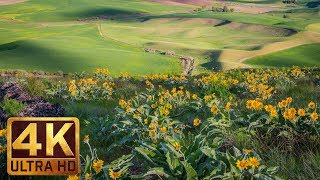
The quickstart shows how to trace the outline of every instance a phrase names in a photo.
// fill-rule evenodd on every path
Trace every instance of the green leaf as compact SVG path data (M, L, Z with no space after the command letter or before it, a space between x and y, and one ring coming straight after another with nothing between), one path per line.
M231 172L235 173L236 175L240 175L240 172L238 168L236 167L235 166L236 162L236 158L232 156L229 152L226 153L227 157L227 158L230 164Z
M233 146L233 150L235 154L235 155L237 158L241 156L242 156L242 155L241 151L237 148Z
M260 174L255 174L254 177L259 180L272 180L274 179L270 177L263 174L258 173Z
M185 169L187 173L187 179L189 180L193 180L198 179L197 174L197 173L194 169L188 162L184 161L181 162Z
M183 157L183 154L179 153L181 152L176 151L174 147L172 145L168 144L166 145L171 152L172 152L179 158Z
M151 175L157 175L162 177L169 178L170 176L170 175L166 173L162 167L155 167L157 168L152 168L143 176L145 177Z
M207 156L213 158L213 159L217 159L216 156L216 151L215 150L210 148L211 147L206 146L204 147L203 147L200 149L202 152L203 153Z
M169 152L167 152L166 155L166 160L168 164L170 169L172 172L179 166L180 166L180 163L177 157L176 159L173 154Z
M86 172L88 172L88 168L92 167L91 166L91 159L87 154L86 158L85 171Z
M270 167L267 169L267 173L274 174L277 172L278 172L279 168L278 166L276 167Z
M150 158L153 158L156 154L153 152L147 149L140 147L135 147L135 150L145 157L146 159L155 165L156 163Z

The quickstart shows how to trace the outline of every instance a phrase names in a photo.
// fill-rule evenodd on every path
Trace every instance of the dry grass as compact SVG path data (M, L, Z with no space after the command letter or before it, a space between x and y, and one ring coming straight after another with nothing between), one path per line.
M18 3L26 1L27 0L1 0L0 2L0 6L3 5L15 4Z

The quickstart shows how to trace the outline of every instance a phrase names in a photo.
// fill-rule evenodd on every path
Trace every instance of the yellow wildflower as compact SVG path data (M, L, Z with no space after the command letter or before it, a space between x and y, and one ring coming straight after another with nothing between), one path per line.
M314 109L315 109L316 104L315 103L311 101L308 105L309 108Z
M174 146L176 150L180 150L181 149L181 145L177 142L174 142L173 146Z
M141 114L135 113L133 116L133 118L137 119L141 117Z
M202 121L198 118L197 118L193 120L193 125L195 126L199 126L201 122Z
M165 134L167 132L167 128L165 127L163 127L160 129L161 133Z
M250 149L243 149L243 152L247 154L251 153L252 152L254 151Z
M239 159L236 163L237 167L241 170L246 169L248 169L246 168L250 165L249 164L245 158L244 158L240 161Z
M194 93L192 96L193 99L196 99L197 97L196 93L195 95Z
M296 116L296 110L293 108L289 108L291 109L286 109L283 115L284 118L288 120L292 121L296 118L295 114Z
M84 139L82 140L86 143L90 142L89 141L89 135L85 135Z
M1 154L7 150L7 147L5 146L1 146L0 144L0 154Z
M125 108L127 103L126 104L125 100L121 99L119 101L119 105L123 108Z
M151 108L153 108L153 109L157 107L157 104L153 104L152 103Z
M92 175L88 173L86 173L85 176L85 180L92 180Z
M111 168L109 171L109 176L113 179L119 179L117 178L121 177L122 172L120 171L116 172L118 171L113 171Z
M286 100L288 104L292 102L293 98L292 100L292 97L288 97Z
M212 106L211 109L211 113L216 114L218 114L218 107L216 106Z
M156 130L156 126L152 124L149 125L149 130L152 131Z
M76 175L72 175L68 176L67 180L79 180L79 177Z
M176 128L174 129L174 133L180 133L180 130Z
M313 112L310 116L311 119L313 120L317 120L318 118L318 114L315 112Z
M301 117L305 116L305 110L303 109L298 109L298 115Z
M276 117L278 115L276 110L272 110L270 113L271 118L272 117Z
M253 168L257 167L261 164L260 163L257 158L253 157L250 157L249 160L249 165Z
M99 161L95 161L93 164L93 168L97 174L102 170L104 161L102 160L97 160Z
M1 131L0 129L0 137L8 135L7 134L7 130L6 129L2 129Z
M231 102L228 102L225 107L225 110L228 111L230 110L231 106Z

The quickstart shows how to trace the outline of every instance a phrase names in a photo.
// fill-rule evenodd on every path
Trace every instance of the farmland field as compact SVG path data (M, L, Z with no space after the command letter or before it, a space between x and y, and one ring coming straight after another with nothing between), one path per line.
M71 180L114 179L185 179L189 180L234 179L274 180L285 179L319 179L320 172L320 5L318 0L37 0L0 0L0 179L17 179L7 173L7 168L13 168L7 159L12 149L32 151L31 131L20 144L10 149L8 141L14 139L7 122L9 117L78 117L80 124L80 173L67 176L16 177L28 179L64 179Z
M240 67L250 67L252 60L257 64L266 64L257 60L262 56L298 46L320 42L319 28L319 7L308 1L300 2L293 7L274 1L248 1L213 2L205 0L195 4L191 1L167 1L117 0L106 1L96 0L92 3L85 0L77 1L72 0L68 1L59 0L55 1L28 0L24 2L14 3L0 6L0 60L1 68L55 71L61 70L67 72L90 71L97 67L106 66L113 69L114 75L124 72L135 74L180 74L183 70L179 62L179 56L187 56L196 59L192 74L197 74L215 69L222 70ZM165 56L158 53L148 53L143 51L147 47L155 50L175 52L176 56ZM217 7L228 6L236 12L209 12L211 5ZM294 61L286 61L289 54L280 52L281 59L285 62L278 64L287 66L302 65ZM309 65L320 65L318 60L307 60ZM203 8L197 12L193 10L204 4ZM272 60L272 62L280 62L281 60ZM304 57L304 51L299 54ZM289 18L283 18L284 14Z
M285 50L280 51L266 55L256 57L246 61L246 63L254 65L258 65L275 67L280 66L289 67L293 64L301 66L312 66L317 65L318 62L320 58L319 48L320 50L320 44L309 44L307 45L303 45L292 48Z

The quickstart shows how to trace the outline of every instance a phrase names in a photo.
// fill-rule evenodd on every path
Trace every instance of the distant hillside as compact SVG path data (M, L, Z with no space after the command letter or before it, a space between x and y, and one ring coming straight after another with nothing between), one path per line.
M211 0L150 0L152 1L161 3L170 4L177 3L184 4L199 5L208 5L213 3L213 1Z

